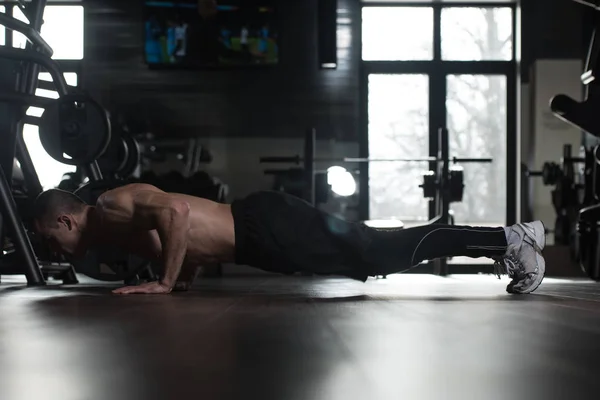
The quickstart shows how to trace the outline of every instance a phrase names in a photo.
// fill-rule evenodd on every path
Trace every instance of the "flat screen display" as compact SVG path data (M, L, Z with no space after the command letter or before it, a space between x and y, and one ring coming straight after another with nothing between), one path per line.
M194 67L227 66L271 65L277 64L279 59L279 51L276 12L274 5L275 0L175 0L173 1L146 1L144 9L145 60L148 65L159 67Z

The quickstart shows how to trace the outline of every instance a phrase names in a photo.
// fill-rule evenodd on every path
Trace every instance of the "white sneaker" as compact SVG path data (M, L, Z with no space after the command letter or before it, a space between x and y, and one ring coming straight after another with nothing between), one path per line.
M545 245L545 229L542 221L534 221L536 222L516 224L508 228L508 247L505 255L495 258L496 274L506 273L512 280L507 287L507 292L518 294L522 294L531 293L539 287L544 277L545 271L545 261L542 255L542 251Z

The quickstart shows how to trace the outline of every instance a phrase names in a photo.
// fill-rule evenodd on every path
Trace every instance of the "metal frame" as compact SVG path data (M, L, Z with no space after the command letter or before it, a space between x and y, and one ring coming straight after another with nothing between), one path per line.
M437 134L439 127L446 127L446 79L448 75L459 74L488 75L506 75L507 94L507 151L506 224L510 225L517 222L518 201L518 155L517 151L518 135L517 128L518 118L517 107L518 79L516 14L517 4L502 2L472 3L468 2L454 3L437 3L408 2L396 3L361 3L361 9L369 7L424 7L433 9L434 28L433 37L433 59L425 61L362 61L362 40L359 48L360 60L360 114L359 157L369 157L368 116L368 78L370 74L421 74L429 76L429 154L436 157L438 150ZM513 48L512 61L444 61L441 56L441 14L443 8L461 8L459 7L494 8L511 8L513 17ZM362 164L360 168L360 179L359 217L363 220L369 219L369 164ZM490 266L483 264L448 264L449 274L467 267L473 273L490 271ZM432 202L430 201L429 218L434 218L436 211ZM362 23L358 22L357 34L362 38ZM436 166L431 163L430 170L436 170Z
M15 105L9 108L12 113L11 117L10 131L6 132L2 141L9 151L4 155L6 159L0 160L0 203L2 215L4 220L0 222L0 243L3 243L4 233L4 228L9 226L15 245L16 258L10 258L4 257L0 258L0 268L5 270L10 268L15 261L23 262L21 272L25 274L29 285L44 285L45 281L31 244L19 215L12 195L10 183L13 161L18 149L20 153L24 152L28 155L21 136L23 124L20 118L24 111L24 105ZM17 75L17 84L15 89L23 95L33 95L36 87L39 65L30 62L24 65ZM31 22L30 26L15 24L11 24L12 28L25 31L30 34L34 31L40 31L44 9L46 5L46 0L39 0L29 3L30 10L29 17ZM47 51L38 33L33 38L37 45ZM24 175L37 177L34 171L24 171ZM26 161L31 161L30 157L25 157L26 164L21 166L26 169L34 164L28 165ZM28 42L25 51L31 51L33 46L32 42ZM11 34L6 36L6 40L12 42L12 30L8 29ZM7 12L8 17L12 16L12 8L8 7ZM7 46L3 51L10 50Z

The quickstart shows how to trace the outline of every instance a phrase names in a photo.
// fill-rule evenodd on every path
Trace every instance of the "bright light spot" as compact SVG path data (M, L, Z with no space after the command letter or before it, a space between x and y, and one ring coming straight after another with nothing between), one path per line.
M83 54L84 48L83 44L84 36L84 10L82 6L47 6L44 11L44 24L41 30L41 35L48 43L52 48L54 52L52 59L75 60L83 59Z
M77 73L73 72L64 72L63 75L67 84L71 86L77 86L78 80L78 78ZM40 73L39 74L38 79L44 81L53 82L52 76L47 72L42 72Z
M402 221L395 219L382 219L378 220L370 220L364 221L364 224L368 226L373 228L386 229L396 229L404 227L404 223Z
M43 108L35 107L29 107L26 112L26 115L31 116L37 117L41 117L44 111L44 109Z
M356 193L356 182L352 174L348 172L345 168L338 166L333 166L327 169L327 183L331 186L331 190L336 194L344 197L351 196Z
M73 60L79 60L83 59L84 21L84 10L82 6L60 5L55 6L47 6L44 11L44 23L41 29L41 36L50 46L54 52L52 59ZM26 37L22 34L17 32L13 32L13 47L18 48L25 48L27 41ZM18 6L14 6L13 11L14 17L22 22L29 23L29 22Z
M48 98L57 99L59 98L59 96L58 92L44 89L38 88L37 87L35 94L37 96Z
M14 31L13 34L13 38L12 45L16 48L20 48L24 49L27 42L26 36L18 32ZM13 17L18 20L27 23L29 23L28 19L25 16L21 10L18 6L14 6L13 11Z
M64 174L70 172L75 172L76 166L63 164L53 159L44 149L40 141L39 136L38 127L34 125L25 124L23 130L23 136L28 150L30 154L37 174L44 190L56 187L60 182Z

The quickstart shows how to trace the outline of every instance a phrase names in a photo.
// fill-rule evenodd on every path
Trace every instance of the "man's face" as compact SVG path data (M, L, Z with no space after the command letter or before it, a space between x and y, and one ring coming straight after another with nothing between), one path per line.
M85 249L83 249L81 238L81 233L77 228L75 219L72 216L64 215L57 218L57 223L50 226L36 222L35 226L38 234L42 239L50 248L54 252L64 255L74 257L79 257L85 254Z

